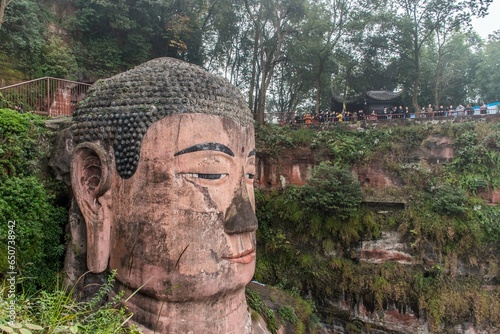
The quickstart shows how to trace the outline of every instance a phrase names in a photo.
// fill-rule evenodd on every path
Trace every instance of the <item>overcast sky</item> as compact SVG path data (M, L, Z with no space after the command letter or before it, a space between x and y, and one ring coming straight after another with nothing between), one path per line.
M472 21L472 25L474 29L479 35L485 39L487 39L488 35L497 30L500 30L500 21L499 17L500 13L500 0L493 0L489 7L487 16L479 19L475 18Z

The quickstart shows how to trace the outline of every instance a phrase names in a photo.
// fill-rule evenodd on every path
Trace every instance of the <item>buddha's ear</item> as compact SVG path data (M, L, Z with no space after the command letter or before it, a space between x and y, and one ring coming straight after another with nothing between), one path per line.
M112 163L103 148L93 143L81 143L75 147L71 160L71 182L73 191L77 202L86 224L87 246L87 266L90 271L96 273L102 272L107 268L108 264L110 249L110 230L112 221L111 200L111 192L110 187L111 183Z

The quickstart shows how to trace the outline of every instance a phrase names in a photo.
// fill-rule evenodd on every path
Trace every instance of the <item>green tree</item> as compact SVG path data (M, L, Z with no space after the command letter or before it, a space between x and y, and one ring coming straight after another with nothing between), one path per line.
M28 77L33 77L42 57L42 50L45 43L45 37L48 24L47 12L42 4L35 0L16 0L9 5L5 10L4 22L0 31L0 51L10 57L17 59L19 65L21 70L26 73Z
M127 69L154 57L177 54L177 51L170 51L169 38L181 38L177 29L178 24L176 20L180 20L183 16L174 12L173 1L125 0L108 0L100 1L96 0L86 1L80 0L75 2L76 12L68 24L75 42L75 52L80 67L87 80L92 81ZM181 44L177 39L177 45Z
M320 212L326 216L334 216L345 220L357 215L359 212L362 196L359 183L354 178L351 172L348 168L342 168L331 164L327 162L322 162L313 169L311 177L307 183L301 190L302 205L314 211Z
M435 106L463 103L468 103L475 98L475 74L478 61L476 50L479 48L479 37L475 34L457 32L450 36L445 44L440 46L432 41L431 41L423 48L421 60L422 66L422 87L419 92L419 99L427 103L431 103Z
M76 79L77 67L77 62L70 48L60 37L55 36L51 38L42 50L42 57L40 66L37 70L35 76L40 77L48 76L67 79Z
M393 2L400 8L397 12L399 31L395 32L403 37L400 52L406 54L408 58L412 61L413 74L411 92L411 103L415 111L419 109L418 97L422 79L422 67L421 58L423 49L428 42L433 38L435 33L444 29L443 22L452 22L452 26L446 29L457 27L462 22L469 22L472 15L481 16L485 14L491 0L480 1L474 0L461 1L453 0L404 0Z
M0 3L0 29L1 29L4 18L5 11L7 7L12 1L13 0L1 0Z
M329 88L330 74L332 70L334 49L344 33L352 16L350 11L358 5L356 1L335 0L323 2L325 1L311 3L308 20L309 25L301 29L305 36L301 39L308 42L305 48L312 57L313 62L311 67L314 74L314 86L316 93L314 98L315 102L315 113L320 112L321 98L323 91L323 86Z
M381 0L382 1L361 2L350 12L351 18L345 31L342 42L338 46L335 53L335 59L338 66L332 77L332 89L334 93L347 100L356 100L360 94L368 90L375 90L382 89L391 90L404 88L409 75L408 70L407 59L397 51L402 36L395 34L395 14L389 1Z
M476 81L480 96L483 101L490 102L500 101L500 64L498 61L498 55L500 52L500 29L489 37L489 39L479 54L479 60Z
M284 48L286 40L297 31L295 24L303 18L304 14L304 1L300 1L294 0L285 2L274 0L253 1L249 0L245 0L245 6L253 28L255 33L253 42L252 73L249 94L250 94L249 105L254 112L255 118L259 124L263 124L266 107L266 97L276 66L285 59ZM253 105L254 97L257 102Z
M250 83L251 68L250 61L252 58L253 47L252 38L253 35L252 26L245 24L246 12L244 1L224 0L219 0L217 6L206 25L203 37L203 48L205 52L205 65L210 71L223 75L235 85L244 89L247 89Z

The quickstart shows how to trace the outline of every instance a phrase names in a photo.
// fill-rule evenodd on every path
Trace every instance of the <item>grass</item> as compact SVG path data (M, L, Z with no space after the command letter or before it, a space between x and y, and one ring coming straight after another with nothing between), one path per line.
M73 290L65 288L60 285L53 291L40 291L33 295L28 295L21 292L13 299L8 295L9 283L5 280L0 288L0 331L4 333L20 333L24 334L35 333L51 334L56 333L115 333L119 334L126 333L141 333L137 327L128 323L132 315L123 305L125 301L120 293L111 300L106 301L108 293L111 289L114 279L115 273L111 273L107 282L101 287L96 295L89 302L79 302L74 299Z

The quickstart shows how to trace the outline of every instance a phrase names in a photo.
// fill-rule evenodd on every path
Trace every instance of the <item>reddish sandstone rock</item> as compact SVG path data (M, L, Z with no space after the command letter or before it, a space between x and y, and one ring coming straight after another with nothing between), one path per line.
M400 235L396 232L382 232L382 236L381 239L370 241L363 241L360 252L360 260L366 262L380 264L389 261L393 261L402 264L412 264L413 260L412 256L408 252L407 254L408 249L407 245L400 243Z

